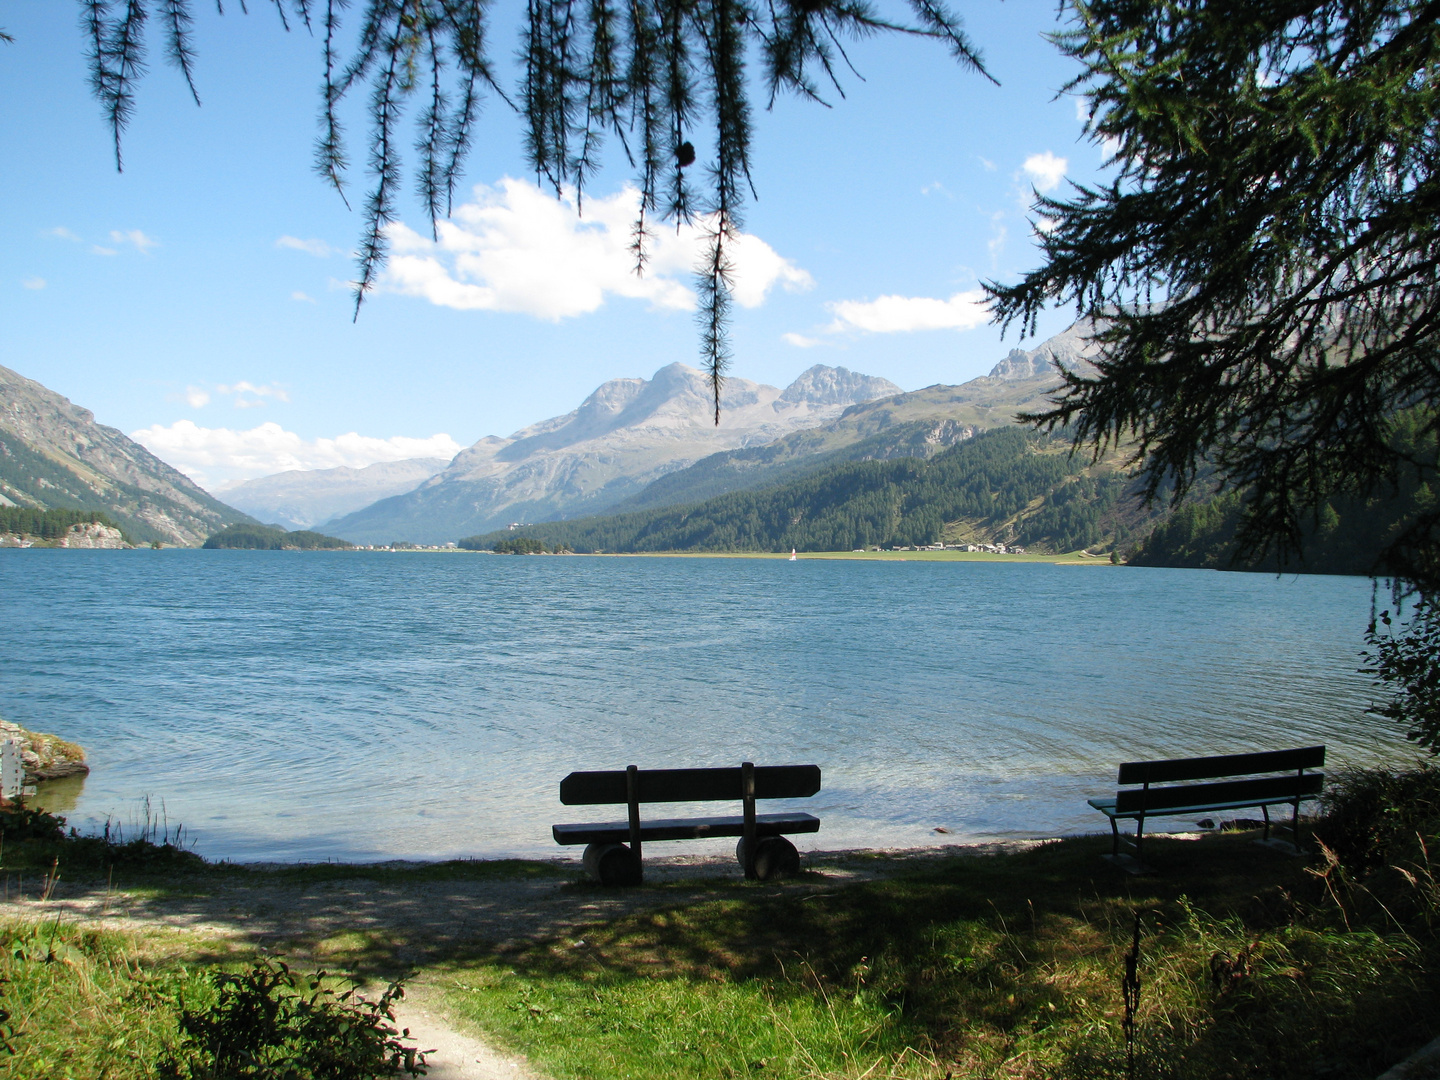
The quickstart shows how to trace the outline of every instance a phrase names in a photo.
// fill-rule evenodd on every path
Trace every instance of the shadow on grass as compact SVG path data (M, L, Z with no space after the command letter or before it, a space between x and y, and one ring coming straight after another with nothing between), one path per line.
M1141 1017L1141 1076L1372 1077L1431 1037L1440 1003L1431 979L1435 958L1402 929L1346 925L1344 913L1328 907L1310 862L1258 847L1247 834L1191 840L1154 839L1147 854L1159 874L1133 879L1097 858L1109 841L1082 838L1005 856L937 858L887 880L780 890L721 885L690 901L592 925L569 937L472 953L445 966L453 976L491 987L482 996L514 983L518 1010L544 990L562 1012L577 983L602 1003L613 998L643 1011L646 985L666 984L668 1010L703 1014L713 986L755 984L765 1002L876 1002L899 1040L960 1076L1008 1075L1023 1060L1025 1074L1081 1077L1124 1076L1119 983L1135 910L1144 912L1141 971L1147 990ZM586 1009L571 1001L569 1022L583 1028ZM510 1031L524 1045L524 1025ZM1222 960L1227 977L1212 978Z

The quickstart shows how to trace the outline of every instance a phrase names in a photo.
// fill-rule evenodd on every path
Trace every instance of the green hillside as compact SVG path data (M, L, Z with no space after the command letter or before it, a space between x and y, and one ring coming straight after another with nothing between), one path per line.
M214 498L189 479L119 431L95 422L93 414L41 385L0 366L0 505L40 510L102 511L135 543L198 544L205 535L226 524L254 520Z
M940 385L852 406L838 420L791 434L769 444L720 452L654 481L641 492L608 508L608 514L695 503L734 491L783 484L827 466L849 461L884 460L902 457L929 458L981 431L1012 426L1017 413L1040 408L1058 380L1053 373L1033 377L985 376L957 386Z
M1433 514L1436 506L1437 462L1437 436L1427 428L1427 416L1417 411L1398 417L1391 437L1393 446L1416 464L1393 488L1367 498L1337 494L1302 525L1299 552L1282 563L1273 550L1261 558L1239 557L1237 538L1243 526L1248 491L1228 491L1180 507L1146 539L1129 561L1141 565L1366 575L1383 575L1396 568L1386 565L1379 553L1395 541L1417 518Z
M734 492L688 505L528 526L522 532L552 548L567 547L575 551L827 551L950 543L1002 543L1055 552L1132 543L1152 526L1155 515L1138 509L1125 497L1133 485L1130 476L1110 461L1094 465L1070 455L1068 439L1011 426L982 433L926 461L915 457L834 464L780 485ZM513 533L499 532L463 539L462 547L486 549Z
M355 546L348 541L309 530L287 531L269 526L242 524L234 524L218 531L206 539L202 547L206 549L289 550L348 549Z
M861 438L861 425L843 422L797 432L769 444L717 453L651 483L643 491L609 508L610 514L694 503L739 490L778 485L841 463L909 457L928 459L976 433L976 427L947 419L927 419L897 425Z

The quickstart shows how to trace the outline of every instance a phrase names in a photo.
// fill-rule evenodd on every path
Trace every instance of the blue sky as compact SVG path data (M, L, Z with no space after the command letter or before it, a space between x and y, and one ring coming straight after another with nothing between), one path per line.
M198 110L156 43L117 175L106 128L87 86L77 4L5 4L0 23L17 41L0 49L5 213L1 215L0 362L86 406L210 486L289 467L322 467L436 453L570 410L601 381L699 361L683 239L668 238L647 282L627 275L622 248L629 170L617 150L587 196L585 217L537 192L522 157L519 124L500 101L489 101L448 242L436 247L408 181L393 271L353 324L347 287L361 220L311 173L320 46L302 30L285 33L265 4L221 17L199 5ZM981 375L1018 340L985 323L971 300L981 278L1012 280L1037 261L1028 217L1032 189L1095 177L1102 151L1083 137L1074 99L1055 96L1074 70L1041 35L1057 26L1052 0L977 0L960 11L999 86L958 68L934 43L874 38L849 50L864 81L850 75L831 109L789 98L756 115L754 179L760 198L748 208L732 375L782 386L816 362L890 378L907 390ZM518 5L496 4L495 57L512 54ZM1064 328L1070 313L1054 312L1041 335Z

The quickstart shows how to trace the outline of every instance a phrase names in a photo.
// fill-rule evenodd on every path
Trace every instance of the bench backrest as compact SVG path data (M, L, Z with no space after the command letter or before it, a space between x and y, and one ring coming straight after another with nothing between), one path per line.
M741 801L745 796L742 767L635 770L636 803L719 801ZM630 802L627 771L571 772L560 783L560 802L567 805L626 804ZM815 765L753 767L754 799L801 798L813 796L821 789L821 769Z
M1324 774L1304 772L1324 765L1325 746L1317 746L1290 750L1144 762L1125 763L1119 767L1119 784L1141 784L1141 788L1117 792L1116 812L1121 814L1214 803L1242 803L1248 800L1301 798L1316 795L1322 790ZM1223 779L1236 776L1251 777L1258 773L1282 773L1287 774L1236 780ZM1181 782L1214 778L1218 783L1186 784ZM1172 784L1177 786L1156 788L1154 784Z

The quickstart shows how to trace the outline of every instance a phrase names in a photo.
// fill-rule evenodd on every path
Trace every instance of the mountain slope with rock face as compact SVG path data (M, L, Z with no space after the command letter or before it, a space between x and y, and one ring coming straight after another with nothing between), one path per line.
M574 411L521 429L508 438L488 437L459 453L448 468L414 490L329 522L326 530L358 543L383 543L398 539L437 543L519 521L545 520L598 512L642 490L649 482L720 450L768 444L788 434L835 420L851 405L901 392L890 381L818 364L784 390L738 378L725 380L720 424L716 427L708 379L698 370L677 362L659 370L651 379L615 379L600 386Z
M616 513L698 502L736 491L788 482L806 473L843 462L914 457L926 459L984 430L1013 424L1017 413L1044 409L1048 393L1060 384L1056 366L1087 373L1097 348L1086 339L1091 324L1081 321L1030 350L1014 349L986 375L956 386L939 385L851 406L835 420L784 437L771 444L722 451L653 481L646 489L610 508Z
M135 541L197 546L212 532L227 524L254 520L213 497L188 478L116 429L95 423L93 414L40 384L0 366L0 504L45 509L104 510Z
M374 464L361 468L339 467L321 470L292 470L240 482L220 489L219 493L241 510L267 523L277 524L287 530L307 530L370 505L379 500L409 492L447 467L449 460L444 458L416 458Z

